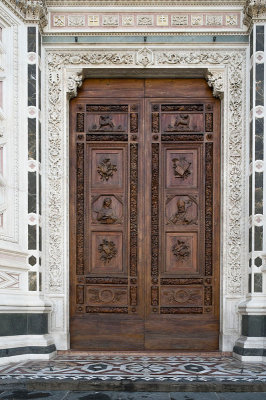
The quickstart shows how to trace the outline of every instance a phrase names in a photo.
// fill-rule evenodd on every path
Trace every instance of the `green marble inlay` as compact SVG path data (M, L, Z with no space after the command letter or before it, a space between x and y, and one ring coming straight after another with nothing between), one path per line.
M263 227L261 226L256 226L254 227L255 239L255 251L262 251L263 235Z
M256 51L264 51L264 26L262 25L257 25L256 28Z
M255 214L263 214L263 173L261 172L255 172Z
M262 292L262 274L260 273L255 273L254 276L254 292Z
M264 118L256 118L255 121L255 159L258 160L263 160L264 157L263 152L264 151L263 147L264 131Z
M28 159L35 160L36 160L36 118L28 118Z
M29 271L28 274L28 287L29 291L37 291L37 272L35 271Z
M28 213L36 213L36 190L36 172L28 172Z
M253 251L252 250L252 228L249 228L249 252Z
M204 43L213 43L214 36L210 35L203 35L199 36L197 35L187 36L180 34L166 36L150 35L146 36L132 35L110 36L106 35L98 36L92 36L88 35L80 36L62 36L64 35L57 36L43 36L42 39L43 44L48 43L144 43ZM249 43L249 35L216 35L215 38L215 43Z
M36 106L36 65L34 64L32 65L28 65L28 106Z
M27 45L28 49L28 52L36 52L36 27L28 27L28 41Z
M28 249L31 250L36 250L37 241L36 234L36 225L28 225Z
M250 58L253 54L253 30L254 32L253 28L250 35Z

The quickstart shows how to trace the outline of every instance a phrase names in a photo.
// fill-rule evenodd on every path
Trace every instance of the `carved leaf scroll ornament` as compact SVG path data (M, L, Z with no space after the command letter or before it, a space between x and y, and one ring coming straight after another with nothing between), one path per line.
M109 158L106 158L102 161L101 161L97 168L97 172L98 172L101 178L101 180L106 181L108 181L113 175L113 173L117 171L117 168L115 164L112 164Z
M122 297L123 296L127 294L127 291L124 289L118 289L114 291L115 290L109 289L104 289L92 288L88 291L90 296L89 300L95 303L104 303L102 304L111 303L116 303L120 301Z
M98 251L100 254L100 259L105 263L109 263L117 254L117 249L114 242L113 241L109 241L105 239L104 238L102 242L98 247Z
M185 304L198 303L201 299L201 297L198 291L186 289L176 290L172 289L172 290L165 291L165 295L169 296L168 297L168 300L170 304Z
M181 262L187 259L190 255L190 249L188 245L185 241L181 240L178 239L173 245L172 248L172 252L175 256L177 261L181 261Z

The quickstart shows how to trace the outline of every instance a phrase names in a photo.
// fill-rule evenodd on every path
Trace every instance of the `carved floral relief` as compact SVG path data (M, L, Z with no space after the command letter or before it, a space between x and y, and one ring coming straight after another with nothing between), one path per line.
M171 251L172 249L172 252L175 256L177 261L179 261L183 262L189 257L191 253L190 248L187 242L186 241L177 239L177 240L173 245Z
M98 251L100 254L100 258L104 263L105 264L110 262L117 254L117 249L114 242L113 241L109 241L105 239L104 238L102 242L98 247Z
M105 158L97 167L97 171L100 176L102 181L108 181L113 175L117 170L117 166L116 165L111 163L110 158Z

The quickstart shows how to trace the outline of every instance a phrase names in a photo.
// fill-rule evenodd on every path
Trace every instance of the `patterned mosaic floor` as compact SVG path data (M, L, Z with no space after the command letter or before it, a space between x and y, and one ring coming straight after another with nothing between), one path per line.
M34 380L38 379L51 380L81 380L91 381L96 379L104 381L111 380L119 381L123 380L140 381L154 381L161 382L165 381L186 382L266 382L266 365L262 363L250 364L240 362L230 357L211 357L189 356L158 356L114 355L96 355L82 356L65 354L57 356L55 359L47 361L32 361L12 363L0 366L0 379L25 379Z

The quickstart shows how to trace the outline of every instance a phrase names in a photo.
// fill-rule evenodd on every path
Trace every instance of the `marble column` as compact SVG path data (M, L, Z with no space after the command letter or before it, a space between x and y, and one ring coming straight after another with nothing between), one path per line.
M266 129L265 123L266 115L265 93L266 71L265 65L266 59L266 22L253 25L250 37L250 103L249 126L249 246L248 275L248 283L246 300L239 305L239 310L242 318L241 333L241 337L238 339L234 348L234 354L238 359L252 361L266 360L266 258L265 254L266 250L266 178L265 167L266 139L265 141Z

